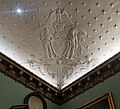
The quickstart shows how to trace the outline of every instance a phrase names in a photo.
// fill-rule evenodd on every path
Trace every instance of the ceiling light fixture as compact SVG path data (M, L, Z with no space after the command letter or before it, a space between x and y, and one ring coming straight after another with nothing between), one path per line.
M19 8L15 11L19 14L20 14L24 11L23 10Z

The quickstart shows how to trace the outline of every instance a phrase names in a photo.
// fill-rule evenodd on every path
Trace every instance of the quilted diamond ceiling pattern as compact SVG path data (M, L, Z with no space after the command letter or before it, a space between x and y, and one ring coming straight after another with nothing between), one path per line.
M1 52L29 70L33 73L39 77L43 79L55 87L59 89L65 88L68 85L85 74L99 65L120 51L120 19L119 21L120 13L120 0L1 0L0 3L0 52Z

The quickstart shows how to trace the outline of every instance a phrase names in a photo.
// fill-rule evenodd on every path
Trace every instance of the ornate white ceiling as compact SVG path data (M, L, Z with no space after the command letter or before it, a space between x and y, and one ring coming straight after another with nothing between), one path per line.
M1 52L29 70L39 77L43 79L55 87L61 89L65 87L88 72L108 59L120 51L120 19L119 21L120 13L120 0L58 0L1 0L0 3L0 52Z

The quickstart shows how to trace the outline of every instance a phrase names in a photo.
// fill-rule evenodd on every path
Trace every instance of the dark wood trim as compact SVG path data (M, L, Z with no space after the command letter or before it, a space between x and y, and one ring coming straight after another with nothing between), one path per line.
M29 109L27 104L23 104L25 105L16 105L9 108L10 109Z

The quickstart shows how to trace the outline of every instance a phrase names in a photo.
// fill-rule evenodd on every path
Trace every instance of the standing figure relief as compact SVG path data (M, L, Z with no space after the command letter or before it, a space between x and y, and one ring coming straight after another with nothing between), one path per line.
M45 58L51 58L56 57L56 54L53 49L52 44L52 40L55 38L49 33L49 29L47 28L48 27L44 28L40 37L41 37L41 42L42 40L44 53Z
M78 32L76 27L74 26L70 28L69 33L67 37L68 41L68 46L64 55L65 58L70 58L70 59L74 58L76 51L78 47L78 41L77 34Z

